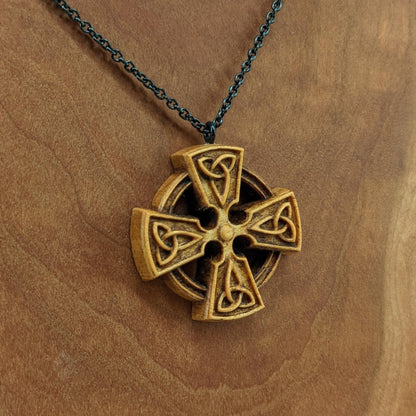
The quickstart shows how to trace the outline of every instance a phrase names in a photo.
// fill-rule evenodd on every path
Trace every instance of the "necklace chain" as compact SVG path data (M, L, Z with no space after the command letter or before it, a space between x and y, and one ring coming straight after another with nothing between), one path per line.
M53 0L57 6L61 8L69 17L73 21L79 24L81 30L88 35L102 48L109 53L114 61L123 65L124 69L129 73L133 74L138 81L146 88L152 91L157 99L164 101L169 109L177 111L178 115L184 120L190 122L193 127L203 134L206 143L213 143L215 139L216 129L221 126L225 115L231 107L233 99L238 95L238 91L245 80L245 75L251 70L252 64L257 56L257 52L263 45L264 39L270 31L270 27L275 21L277 12L282 8L283 0L274 0L266 16L265 23L260 26L259 33L254 40L253 47L247 51L247 59L242 63L240 72L235 75L233 84L229 88L227 96L223 100L221 105L215 118L211 121L203 123L186 108L179 105L178 101L174 97L169 97L164 89L158 86L149 78L137 68L133 61L125 59L124 55L120 50L113 47L108 39L105 38L95 30L90 22L82 19L80 13L69 5L65 0Z

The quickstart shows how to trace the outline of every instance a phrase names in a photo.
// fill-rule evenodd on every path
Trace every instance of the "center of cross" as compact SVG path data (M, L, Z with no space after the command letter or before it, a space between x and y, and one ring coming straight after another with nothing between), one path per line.
M234 236L234 230L232 226L228 224L224 224L226 225L221 226L219 230L219 234L220 238L224 241L230 241Z

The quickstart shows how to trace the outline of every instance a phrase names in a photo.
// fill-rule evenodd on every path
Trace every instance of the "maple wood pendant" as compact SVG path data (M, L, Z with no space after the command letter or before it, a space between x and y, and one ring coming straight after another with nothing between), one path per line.
M80 13L64 0L53 0L58 7L103 49L108 52L116 63L120 64L159 100L164 101L169 109L177 112L179 116L203 134L206 144L185 149L171 156L175 172L161 187L154 198L152 210L137 208L133 210L130 233L133 256L142 280L151 280L163 275L167 283L177 294L193 302L192 319L206 321L231 320L250 315L265 307L258 288L270 278L282 254L299 251L301 246L301 230L298 208L293 192L280 188L270 189L261 179L243 167L243 149L239 147L214 145L215 135L239 90L276 18L276 14L282 7L282 0L274 0L248 54L213 121L203 123L153 82L103 36L94 29L90 22L81 19Z
M299 251L301 244L301 232L298 208L293 192L280 188L270 189L256 176L243 167L243 149L238 147L211 145L202 145L188 148L171 156L175 172L160 188L153 201L153 210L137 208L133 210L131 225L131 243L136 266L143 280L151 280L164 275L166 282L176 293L193 302L192 319L211 321L243 318L265 307L258 289L274 272L281 254Z

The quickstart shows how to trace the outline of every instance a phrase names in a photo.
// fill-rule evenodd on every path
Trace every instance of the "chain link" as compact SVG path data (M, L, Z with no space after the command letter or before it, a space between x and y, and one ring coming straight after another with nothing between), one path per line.
M266 15L265 23L259 27L259 33L254 40L253 47L249 49L247 55L248 59L243 62L241 66L241 71L235 75L234 82L230 87L214 120L204 123L200 121L197 117L193 116L187 108L181 107L176 99L169 97L164 89L158 86L149 78L137 68L133 61L125 59L123 53L111 45L110 41L97 32L89 21L82 19L80 13L69 5L65 0L53 0L55 4L65 12L71 20L79 24L81 30L92 38L102 48L109 53L114 61L123 65L124 69L131 74L146 88L152 91L157 99L164 101L169 109L176 111L183 120L190 122L194 128L203 134L206 143L213 143L215 139L216 129L222 125L224 116L228 112L232 105L233 100L238 94L239 89L245 80L245 76L251 69L253 61L256 59L258 51L263 45L264 39L268 34L270 30L270 26L275 22L277 13L281 10L283 4L283 0L274 0L271 6L271 10Z

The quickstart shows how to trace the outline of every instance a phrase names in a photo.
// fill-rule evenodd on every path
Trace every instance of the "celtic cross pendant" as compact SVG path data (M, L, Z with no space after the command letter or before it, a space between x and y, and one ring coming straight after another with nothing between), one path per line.
M300 252L301 244L301 228L297 204L293 192L280 188L270 189L255 175L243 167L243 149L238 147L213 145L202 145L185 149L171 156L175 171L160 188L153 200L153 210L134 208L131 223L131 239L133 255L136 266L143 280L151 280L163 275L168 285L179 295L193 302L192 319L207 321L230 320L245 317L265 307L258 289L273 273L282 253Z

